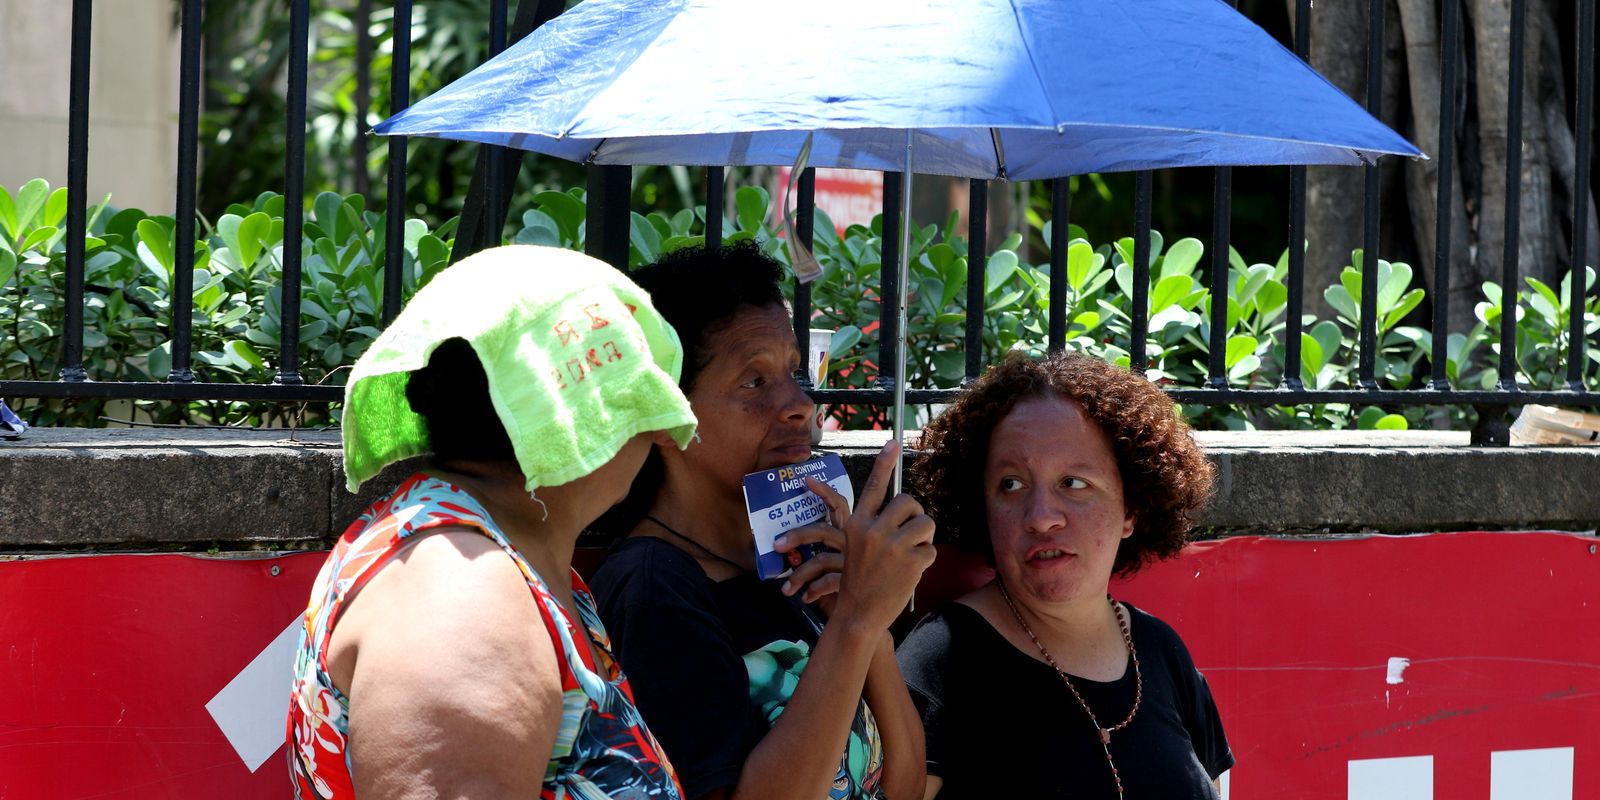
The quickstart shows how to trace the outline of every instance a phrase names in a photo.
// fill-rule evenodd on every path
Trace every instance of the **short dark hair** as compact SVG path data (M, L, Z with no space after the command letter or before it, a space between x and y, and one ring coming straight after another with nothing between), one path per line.
M428 431L432 451L436 459L516 461L512 444L496 412L489 395L487 378L477 354L465 339L453 338L441 343L430 356L426 366L411 373L407 380L405 392L411 410L423 417Z
M1021 400L1054 396L1080 403L1088 417L1108 435L1122 480L1124 501L1135 517L1134 533L1120 543L1113 570L1125 577L1152 561L1176 555L1186 542L1195 521L1211 494L1215 472L1170 398L1144 378L1088 355L1060 352L1035 361L1014 353L963 390L950 409L924 427L920 447L923 453L910 470L910 481L945 537L966 549L982 552L993 562L993 549L987 525L984 474L993 431Z
M691 392L700 373L712 359L708 340L743 310L785 305L781 284L783 266L752 241L745 240L719 248L691 247L679 249L632 273L630 277L649 294L653 305L678 334L685 357L678 385L686 394ZM648 512L665 480L664 460L653 448L624 499L590 526L592 530L610 538L627 535Z
M677 332L685 355L679 386L687 393L711 358L706 341L745 307L758 308L785 304L781 287L782 265L762 251L753 240L744 240L720 248L686 247L668 253L655 262L632 273L630 277L649 294L656 309Z

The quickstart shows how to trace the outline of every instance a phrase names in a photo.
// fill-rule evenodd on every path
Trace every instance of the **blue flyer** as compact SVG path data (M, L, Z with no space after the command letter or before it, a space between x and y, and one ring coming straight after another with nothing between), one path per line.
M761 579L779 578L788 575L791 568L782 554L774 551L774 540L782 531L824 520L828 512L826 504L806 487L805 478L814 477L830 486L853 506L853 490L840 456L828 453L804 462L749 474L743 478L743 489L757 551L757 571ZM802 559L808 558L817 550L817 546L807 546L801 550Z

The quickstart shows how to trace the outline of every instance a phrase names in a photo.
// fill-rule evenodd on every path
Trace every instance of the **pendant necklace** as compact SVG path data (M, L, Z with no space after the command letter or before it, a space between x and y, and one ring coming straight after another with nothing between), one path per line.
M1109 749L1111 734L1127 727L1133 720L1142 699L1142 676L1138 659L1132 640L1129 624L1122 610L1108 593L1107 599L1116 615L1121 633L1134 669L1135 677L1135 696L1132 708L1124 720L1110 727L1103 727L1090 707L1074 685L1068 673L1059 665L1024 619L1002 580L996 581L1001 593L1012 613L1039 651L1048 665L1056 671L1095 727L1113 778L1118 798L1124 798L1123 785Z

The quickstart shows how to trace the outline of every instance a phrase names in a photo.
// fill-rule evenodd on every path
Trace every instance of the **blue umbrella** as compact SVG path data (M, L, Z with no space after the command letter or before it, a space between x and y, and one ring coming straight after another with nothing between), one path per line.
M515 147L594 164L783 165L792 163L811 134L810 165L905 172L902 213L908 219L913 171L972 178L1033 179L1096 172L1195 166L1291 164L1371 164L1381 155L1421 156L1419 152L1222 0L812 0L803 4L771 0L586 0L456 82L377 126L381 134L437 137ZM894 418L896 438L903 438L903 380L897 380ZM909 241L901 242L900 287L905 292ZM897 357L904 375L904 341Z

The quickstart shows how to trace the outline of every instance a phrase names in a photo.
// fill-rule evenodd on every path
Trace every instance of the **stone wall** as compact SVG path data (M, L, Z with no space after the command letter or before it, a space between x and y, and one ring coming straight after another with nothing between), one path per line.
M17 441L0 441L0 549L15 552L35 550L225 550L323 548L365 505L407 473L408 465L397 466L353 495L345 490L336 432L133 429L32 429ZM1236 533L1295 534L1362 532L1400 533L1472 529L1548 529L1590 531L1600 526L1600 448L1490 448L1468 446L1466 433L1417 432L1201 433L1199 439L1219 468L1219 490L1204 521L1209 535ZM822 446L844 453L859 485L885 432L831 433Z

